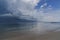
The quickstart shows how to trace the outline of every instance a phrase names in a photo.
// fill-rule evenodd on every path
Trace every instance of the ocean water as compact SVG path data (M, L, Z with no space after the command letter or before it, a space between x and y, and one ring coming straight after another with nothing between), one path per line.
M33 27L34 26L32 25L37 23L29 20L24 19L20 19L15 17L3 16L4 17L0 17L0 32L4 32L11 31L20 30L29 29ZM29 27L28 28L28 26L29 26Z
M0 24L0 32L5 32L12 31L21 30L25 30L23 31L27 30L32 31L39 32L52 31L56 31L60 29L60 23L47 23L41 22L43 23L39 22L21 22L18 24Z
M34 25L32 25L36 23L33 23L22 22L18 24L0 24L0 32L4 32L13 31L24 30L28 30L34 27Z
M34 22L30 20L20 19L13 17L0 17L1 21L0 19L0 40L10 40L9 38L13 38L19 36L20 36L20 38L23 36L29 35L29 36L33 34L37 35L38 33L40 35L41 33L41 35L49 32L53 32L60 31L60 22L40 22L34 21ZM23 20L23 21L22 22L22 20ZM11 39L12 40L14 39Z
M0 19L0 33L2 33L12 31L19 31L23 30L26 31L24 30L28 31L32 31L36 33L41 33L51 31L56 31L60 29L60 22L39 22L30 20L24 19L20 19L16 17L8 16L1 16Z

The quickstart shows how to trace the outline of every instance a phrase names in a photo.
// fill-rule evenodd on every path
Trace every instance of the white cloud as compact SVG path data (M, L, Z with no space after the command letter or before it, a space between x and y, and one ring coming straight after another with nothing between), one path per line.
M41 5L41 8L43 8L47 7L47 3L43 3L45 4Z
M18 15L16 14L17 12L21 12L23 15L29 15L30 16L36 17L34 16L36 14L36 10L34 9L37 4L40 0L15 0L16 1L8 0L8 4L9 4L8 10L12 11L14 13L14 16L15 14ZM12 2L11 2L12 1Z
M21 0L26 3L30 3L32 5L37 5L37 3L41 0Z

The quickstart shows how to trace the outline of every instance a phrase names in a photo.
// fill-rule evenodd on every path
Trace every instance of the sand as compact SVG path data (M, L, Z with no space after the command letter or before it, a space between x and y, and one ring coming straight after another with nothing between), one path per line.
M3 36L0 36L0 40L60 40L60 31L56 32L48 32L44 34L38 34L27 32L8 32L3 34Z

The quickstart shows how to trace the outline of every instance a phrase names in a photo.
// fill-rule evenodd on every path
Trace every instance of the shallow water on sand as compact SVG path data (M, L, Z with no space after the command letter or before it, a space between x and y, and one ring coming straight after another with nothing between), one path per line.
M2 24L0 25L0 40L24 40L25 39L25 40L31 40L32 39L32 40L35 40L36 39L36 40L39 40L39 37L42 37L42 36L39 35L43 35L52 32L60 31L60 23L47 23L47 22L22 22L18 24ZM45 37L43 36L43 37ZM25 38L23 39L23 38ZM46 35L45 35L46 36ZM42 39L41 39L42 40Z

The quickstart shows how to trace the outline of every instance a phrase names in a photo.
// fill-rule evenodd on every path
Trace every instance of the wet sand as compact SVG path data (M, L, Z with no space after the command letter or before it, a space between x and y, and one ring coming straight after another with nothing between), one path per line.
M38 34L27 32L9 32L3 34L5 35L1 36L0 35L0 40L60 40L60 31L58 32L48 32L44 34Z

